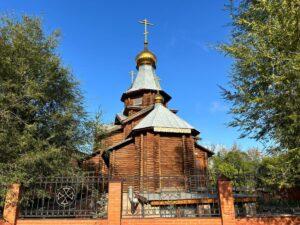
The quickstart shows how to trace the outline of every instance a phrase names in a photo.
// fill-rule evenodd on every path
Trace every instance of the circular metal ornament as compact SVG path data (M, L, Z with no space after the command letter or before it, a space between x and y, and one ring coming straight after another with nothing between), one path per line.
M56 200L57 204L63 207L67 207L73 204L74 200L75 200L76 194L74 188L70 186L64 186L60 188L59 188L56 193Z

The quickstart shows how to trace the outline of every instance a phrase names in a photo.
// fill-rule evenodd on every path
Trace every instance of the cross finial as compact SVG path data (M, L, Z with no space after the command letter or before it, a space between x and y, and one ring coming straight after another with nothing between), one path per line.
M144 46L147 47L148 41L148 33L149 33L147 29L148 25L151 26L155 25L151 23L145 18L144 20L139 21L140 24L144 24Z
M135 73L132 69L130 72L131 80L131 84L133 84L134 80Z

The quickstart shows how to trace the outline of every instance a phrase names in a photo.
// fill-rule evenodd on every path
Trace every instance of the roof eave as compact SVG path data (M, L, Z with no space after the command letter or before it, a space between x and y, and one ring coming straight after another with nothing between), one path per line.
M137 89L139 90L135 90L123 93L121 97L121 101L124 102L124 101L127 96L131 96L137 94L141 92L148 91L157 92L158 90L154 89ZM160 93L164 98L165 102L167 102L171 100L171 96L168 94L163 90L159 90L159 91Z
M214 152L203 146L196 142L195 141L195 145L205 151L209 154L209 157L215 154Z
M150 111L153 110L154 106L155 105L151 105L143 109L129 117L128 117L120 122L123 124L125 124L138 117L141 116Z
M194 129L184 128L166 128L166 129L164 132L162 128L158 129L154 129L156 128L152 126L149 127L145 127L137 129L133 129L131 133L132 134L139 132L141 132L145 131L150 130L157 133L164 133L181 134L185 134L198 135L200 132ZM184 130L190 130L190 132L184 132ZM171 129L174 129L174 131L171 131ZM177 131L177 132L175 131L176 129Z

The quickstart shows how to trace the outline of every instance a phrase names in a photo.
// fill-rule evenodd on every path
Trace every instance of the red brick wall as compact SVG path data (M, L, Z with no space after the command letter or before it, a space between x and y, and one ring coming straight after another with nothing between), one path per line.
M188 218L190 219L184 218L180 219L172 218L155 218L151 219L122 219L122 225L176 225L222 225L221 223L221 219L219 218L206 218L208 219L202 218L198 219L194 218Z
M8 188L5 199L5 201L3 213L3 219L8 222L8 223L13 225L15 224L17 220L18 208L18 204L20 199L21 193L21 188L20 190L21 185L16 183L15 184L11 184Z
M221 216L223 225L235 225L235 215L234 202L232 186L231 182L226 178L224 177L218 179L218 186L219 200Z
M194 218L187 219L183 218L181 219L171 218L155 218L151 219L121 219L121 225L176 225L174 224L183 225L222 225L221 218L198 218L200 219ZM26 220L18 220L16 225L108 225L108 220L78 219L28 219ZM236 219L235 225L300 225L300 217L263 217L261 218L250 218ZM0 225L4 225L5 224L0 221Z
M293 217L291 216L287 217L283 217L277 216L279 217L268 217L246 218L236 219L236 225L299 225L300 223L300 217Z
M220 179L218 182L220 195L221 211L221 218L158 218L136 219L121 219L121 210L122 200L121 196L122 184L118 181L114 181L110 183L109 188L108 215L108 220L98 219L21 219L17 220L16 225L173 225L177 224L186 225L300 225L300 217L262 217L258 218L258 217L236 219L231 217L234 213L232 194L232 187L230 182L225 179ZM14 209L15 205L13 205L6 203L6 207ZM13 219L11 224L0 222L0 225L14 225ZM14 219L18 214L14 211ZM12 190L17 189L12 186ZM18 199L17 195L14 199Z
M17 222L17 225L107 225L107 220L103 220L87 219L26 219L22 220L18 220Z
M110 182L109 185L109 189L108 208L108 225L120 225L121 221L122 201L122 186L121 182Z

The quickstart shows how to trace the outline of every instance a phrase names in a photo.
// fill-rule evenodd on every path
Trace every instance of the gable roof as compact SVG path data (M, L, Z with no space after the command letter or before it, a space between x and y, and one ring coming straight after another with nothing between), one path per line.
M134 131L146 128L152 128L157 132L183 133L191 133L193 129L194 130L199 133L197 130L184 120L182 119L170 110L161 104L157 103L152 111L136 125L133 129Z

